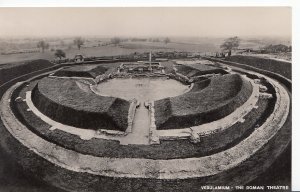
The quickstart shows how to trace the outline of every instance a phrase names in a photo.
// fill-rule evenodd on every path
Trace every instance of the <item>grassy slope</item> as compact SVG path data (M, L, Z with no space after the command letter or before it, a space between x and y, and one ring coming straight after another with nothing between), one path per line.
M54 53L52 52L46 52L44 53L26 53L20 54L4 55L0 55L0 66L4 64L16 63L17 62L23 63L27 61L39 59L43 59L50 60L54 58Z
M59 130L49 131L50 126L37 117L31 112L26 111L27 107L26 103L22 102L13 104L15 112L18 112L17 117L28 127L34 132L45 139L72 150L85 154L90 154L98 156L123 157L148 158L159 159L176 158L199 157L215 153L229 147L231 142L238 143L241 139L241 135L245 135L249 134L253 131L255 126L258 122L262 123L267 116L268 118L268 113L265 112L267 107L270 107L267 100L259 100L259 108L251 111L246 117L246 121L243 123L237 123L225 132L219 135L220 139L208 138L203 139L201 143L194 144L187 140L167 141L162 141L160 145L130 145L126 146L120 145L118 141L105 140L101 139L93 139L85 141L74 135ZM30 87L24 87L20 94L24 99L26 90L32 89L35 85L30 85Z
M26 173L20 165L16 163L13 159L0 148L0 191L3 192L57 192L64 192L63 190L50 186L41 181L36 179L31 176L26 174ZM0 129L6 129L2 127L1 126L0 124Z
M207 85L208 87L211 81L211 79L203 79L205 80L201 80L194 83L194 85L190 91L191 92L198 92L203 89L207 87Z
M219 68L206 65L198 65L194 64L196 65L176 65L175 67L177 68L177 72L186 76L190 78L191 77L197 76L214 73L218 73L225 74L226 72L222 69Z
M162 100L155 101L155 112L156 124L158 129L172 129L176 128L189 127L205 123L219 119L229 114L246 101L252 92L252 88L251 83L244 81L239 75L236 74L232 75L226 75L212 79L210 84L203 90L189 92L183 95L171 98L162 99Z
M79 88L75 81L62 79L43 78L33 90L32 99L35 105L42 113L59 122L78 127L96 129L115 129L124 131L127 127L127 119L129 106L129 102L118 98L98 96L91 92L87 92Z
M53 66L55 64L53 64L46 60L41 60L28 61L28 62L13 63L1 66L0 64L0 84L1 84L19 76L24 74L39 70Z
M95 78L99 75L104 74L108 69L102 66L96 65L79 65L81 66L77 66L65 68L56 72L54 75L57 76L74 77L86 77Z
M175 64L171 61L166 61L168 62L161 62L161 65L166 68L164 69L166 74L173 73L175 72L173 68L173 64Z
M273 72L280 74L290 79L291 79L292 74L292 70L291 63L270 59L261 58L252 56L249 56L235 55L228 58L226 59L229 61L236 62L252 66L258 68Z

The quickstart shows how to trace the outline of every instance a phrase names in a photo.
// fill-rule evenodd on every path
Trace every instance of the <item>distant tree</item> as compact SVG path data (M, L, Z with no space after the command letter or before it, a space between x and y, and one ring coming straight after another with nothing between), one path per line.
M80 51L81 46L84 44L84 39L80 38L82 37L78 37L76 38L75 38L73 42L74 42L74 43L77 47Z
M289 46L288 46L281 44L274 45L270 44L272 45L268 45L263 48L267 53L273 53L284 52L288 52L290 50Z
M60 44L63 48L65 45L65 44L64 40L62 40L61 39Z
M234 37L233 37L226 39L222 45L219 47L222 48L224 50L228 51L228 56L231 56L231 51L238 48L240 43L240 39L236 36Z
M160 39L158 38L154 38L153 37L152 42L160 42Z
M164 43L167 44L171 42L171 41L168 37L164 39Z
M55 53L54 53L56 57L58 57L61 61L62 56L64 59L66 55L64 51L60 49L57 49Z
M38 48L41 48L42 52L44 52L44 50L49 48L49 44L47 43L43 40L42 40L38 42L37 45Z
M115 45L115 46L119 44L120 44L121 40L120 38L116 37L112 38L111 39L111 43Z

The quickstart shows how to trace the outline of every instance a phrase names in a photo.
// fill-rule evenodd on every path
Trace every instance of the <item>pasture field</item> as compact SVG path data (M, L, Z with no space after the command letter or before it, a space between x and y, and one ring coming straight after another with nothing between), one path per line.
M110 56L131 54L136 52L143 53L141 52L160 51L183 51L187 52L214 53L220 51L220 46L223 42L225 38L205 37L201 38L193 37L189 38L179 37L171 37L171 42L166 44L161 40L160 42L144 41L124 41L117 45L112 45L109 38L87 38L84 45L79 51L73 43L73 39L69 38L59 38L53 40L49 39L50 48L43 53L36 50L36 41L32 40L23 44L16 40L8 43L4 40L0 41L0 49L1 53L14 48L19 51L30 49L31 50L35 50L35 52L31 53L0 54L0 65L7 63L18 62L26 60L44 59L51 60L55 59L54 52L55 49L63 49L67 58L73 58L77 54L81 54L87 57L94 56ZM272 43L286 43L286 41L282 42L276 42L269 40L243 38L240 44L240 48L252 48L256 49Z

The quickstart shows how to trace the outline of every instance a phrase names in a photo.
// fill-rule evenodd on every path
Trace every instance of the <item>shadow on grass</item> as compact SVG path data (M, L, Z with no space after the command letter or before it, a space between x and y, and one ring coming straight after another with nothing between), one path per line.
M24 174L23 168L9 158L1 148L0 149L0 191L3 192L66 192L62 190L48 185L34 178Z

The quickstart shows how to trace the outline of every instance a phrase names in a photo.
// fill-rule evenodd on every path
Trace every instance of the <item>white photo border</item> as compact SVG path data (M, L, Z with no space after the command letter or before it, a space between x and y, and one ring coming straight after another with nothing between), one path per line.
M292 106L292 179L292 191L300 191L300 162L300 139L300 108L295 106L300 106L300 86L296 84L300 81L300 55L295 53L300 53L300 25L300 1L296 0L263 0L265 1L257 0L184 0L186 1L178 0L109 0L111 1L103 0L42 0L0 0L0 7L242 7L246 6L257 7L292 7L292 45L293 49L292 62L293 62L292 69L292 81L297 83L293 83Z

